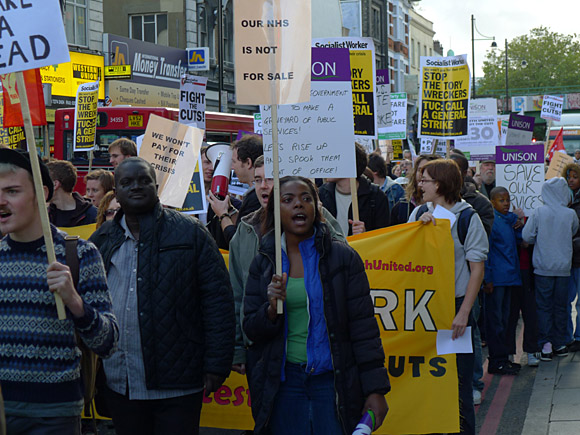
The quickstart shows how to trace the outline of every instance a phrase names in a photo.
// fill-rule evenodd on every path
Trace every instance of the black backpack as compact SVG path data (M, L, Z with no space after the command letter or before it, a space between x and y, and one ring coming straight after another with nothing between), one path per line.
M472 217L476 212L472 207L468 207L461 211L459 217L457 221L457 232L459 240L462 246L465 244L465 240L469 229L470 222ZM419 220L420 216L429 210L426 204L420 205L420 207L416 215L416 220Z

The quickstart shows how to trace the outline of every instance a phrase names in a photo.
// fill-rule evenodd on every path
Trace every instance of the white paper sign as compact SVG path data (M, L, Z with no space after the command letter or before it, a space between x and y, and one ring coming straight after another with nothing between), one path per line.
M471 338L471 327L466 327L464 334L453 341L452 336L453 330L438 330L437 333L436 341L437 355L443 355L457 353L473 353L473 350Z
M555 96L545 95L543 101L541 113L540 118L550 120L560 122L563 108L563 98Z
M70 58L59 1L55 0L31 0L7 1L0 1L2 12L0 19L0 74L21 71L69 62Z
M181 76L180 89L179 122L196 127L205 131L206 127L205 111L206 107L206 93L207 77L201 77L185 74Z
M384 127L379 129L379 139L384 140L406 139L407 119L407 93L393 93L390 95L391 105L391 119L392 125L389 127Z
M492 98L480 99L470 100L469 136L455 139L455 147L464 152L469 152L471 161L494 159L495 152L495 148L499 143L499 133L497 121L497 100Z
M262 120L261 115L260 113L256 113L252 116L254 116L254 133L257 134L262 134Z

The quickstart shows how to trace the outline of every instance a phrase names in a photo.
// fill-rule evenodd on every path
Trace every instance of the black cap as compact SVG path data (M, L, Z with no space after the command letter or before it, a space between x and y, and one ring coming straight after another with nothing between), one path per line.
M32 170L28 152L23 150L18 149L0 148L0 163L9 163L26 170L32 174ZM47 167L39 157L39 164L43 185L48 188L48 201L53 197L54 185Z

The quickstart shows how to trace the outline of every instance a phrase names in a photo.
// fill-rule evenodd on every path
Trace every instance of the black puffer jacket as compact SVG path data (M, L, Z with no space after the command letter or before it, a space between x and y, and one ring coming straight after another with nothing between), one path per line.
M476 210L481 220L488 237L491 233L494 217L494 209L489 199L484 195L476 190L476 187L473 183L465 182L461 190L461 197Z
M365 223L365 230L370 231L389 226L390 214L389 206L387 197L378 185L370 182L365 176L361 176L358 180L359 186L357 191L359 211L359 219ZM337 216L337 209L335 193L336 187L336 183L331 182L323 184L319 189L319 197L325 208L336 218ZM349 208L348 217L352 220L352 204ZM349 223L349 230L348 235L352 235L352 227Z
M332 240L325 225L317 225L315 244L320 256L318 267L324 292L324 309L333 363L337 396L337 410L345 433L351 434L361 417L362 408L367 396L372 393L386 394L390 389L387 370L384 365L385 358L366 275L362 261L356 252L345 243ZM284 317L280 315L274 324L267 318L267 287L275 270L274 253L274 237L271 233L263 238L259 253L252 263L246 287L243 327L246 334L255 343L248 349L247 360L249 376L248 380L252 396L252 412L254 417L256 434L268 433L266 427L280 383L285 346Z
M573 244L573 248L572 267L575 268L580 268L580 228L577 233L574 235L572 240ZM577 214L580 220L580 191L575 194L572 202L569 207L574 210Z
M223 258L208 231L195 219L172 210L162 208L159 202L152 211L140 217L137 287L140 330L147 389L186 389L203 387L203 374L210 373L225 376L229 374L233 358L235 330L234 303L229 277ZM119 221L124 214L120 210L113 221L107 222L92 235L90 240L100 249L107 272L110 268L112 255L125 240L124 231Z

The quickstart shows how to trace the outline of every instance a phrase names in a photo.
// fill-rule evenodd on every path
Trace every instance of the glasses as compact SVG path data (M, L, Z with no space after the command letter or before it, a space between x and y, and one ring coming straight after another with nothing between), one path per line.
M273 179L269 178L264 178L258 177L253 180L253 185L255 186L259 186L263 183L265 182L267 185L272 183L273 181Z
M418 181L418 184L433 182L437 182L436 181L435 179L428 179L422 178L422 179Z
M105 212L106 217L112 217L116 215L116 214L120 209L121 208L117 208L115 209L107 209Z

